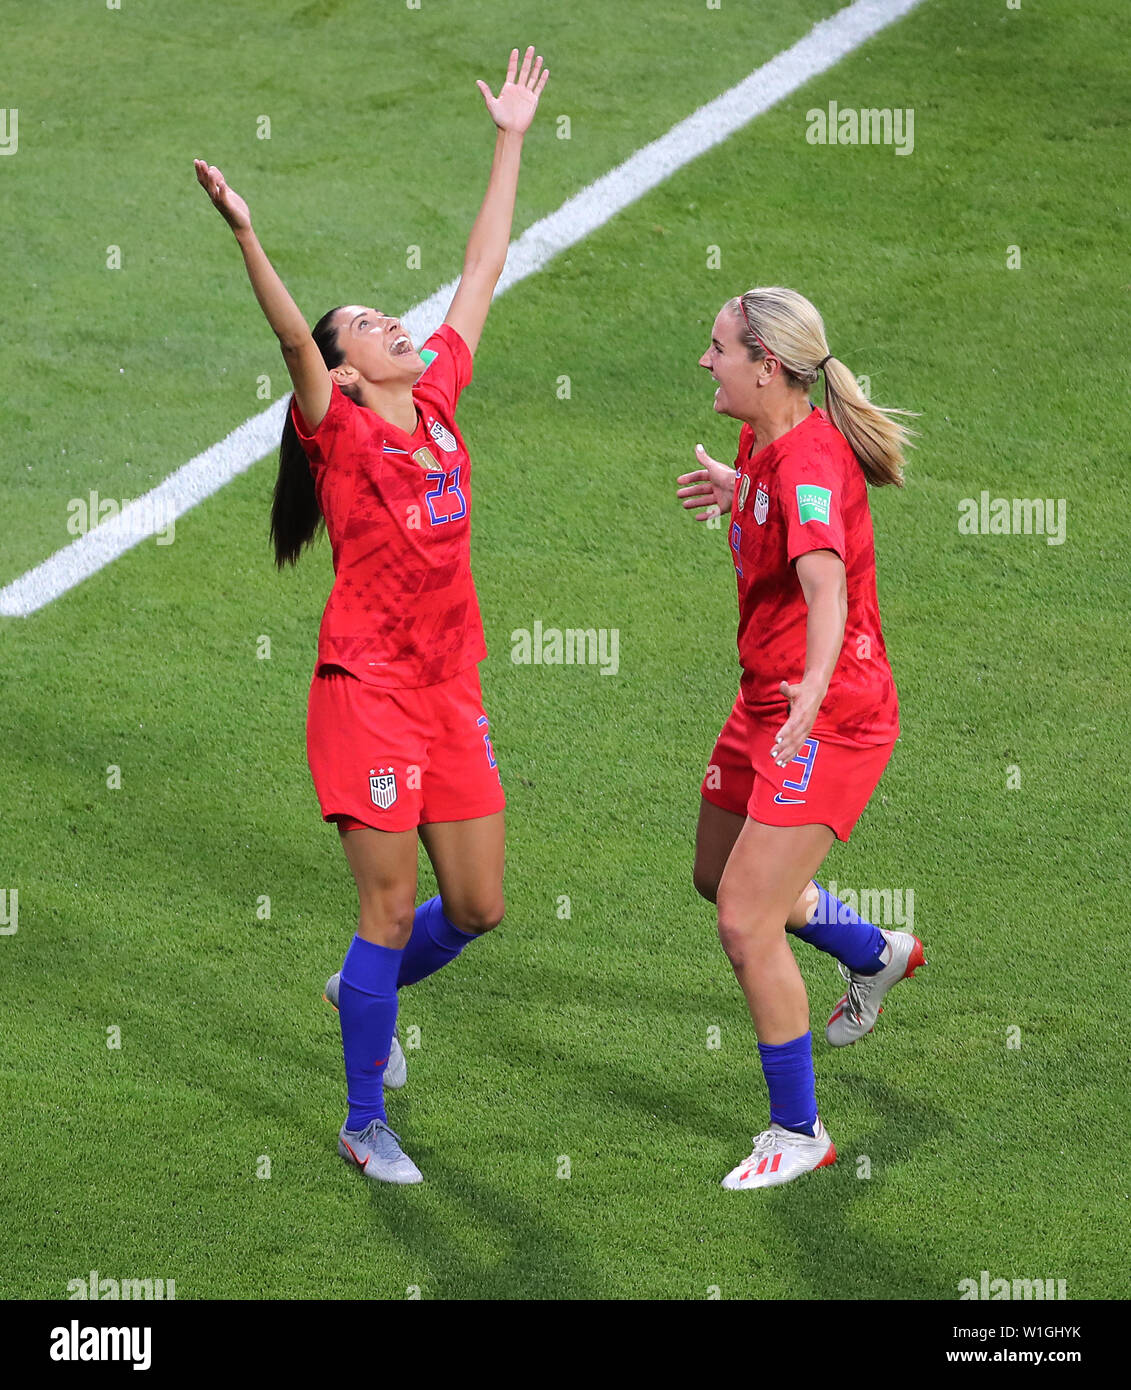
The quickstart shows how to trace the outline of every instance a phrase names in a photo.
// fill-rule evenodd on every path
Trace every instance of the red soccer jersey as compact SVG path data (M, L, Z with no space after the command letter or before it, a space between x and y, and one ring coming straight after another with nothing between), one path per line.
M847 619L841 652L813 728L812 735L836 743L868 747L893 741L899 734L897 695L881 631L876 589L873 533L865 475L849 444L822 410L814 408L802 423L757 452L752 428L744 425L740 437L729 537L738 578L739 618L738 642L744 700L754 716L784 722L790 706L778 688L782 680L798 684L805 670L807 606L793 562L805 552L827 549L838 553L846 567Z
M411 436L345 396L335 384L326 417L312 433L293 402L292 416L314 477L316 493L331 544L335 579L319 629L317 670L326 665L341 666L369 684L390 688L423 687L443 682L486 657L486 646L470 564L470 459L455 422L456 401L472 376L472 359L466 344L454 329L444 324L424 345L437 354L412 389L420 420Z

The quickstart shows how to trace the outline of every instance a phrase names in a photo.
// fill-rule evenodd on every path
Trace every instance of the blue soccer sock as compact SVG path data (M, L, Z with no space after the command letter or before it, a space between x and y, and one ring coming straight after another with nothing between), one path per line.
M827 892L823 886L816 884L819 900L813 920L800 929L790 928L792 934L839 960L851 970L861 974L876 974L885 964L880 958L887 944L879 929L858 916L855 911Z
M374 1119L385 1120L383 1077L391 1046L397 1014L397 979L404 951L382 946L355 935L343 963L339 992L339 1010L347 1084L349 1108L346 1125L349 1130L361 1130Z
M816 1133L817 1109L811 1033L807 1032L797 1038L782 1044L757 1043L770 1100L770 1119L784 1128L812 1136Z
M433 973L456 958L462 950L477 934L457 928L444 914L440 897L436 896L420 905L415 911L412 933L403 953L397 985L401 987L413 984Z

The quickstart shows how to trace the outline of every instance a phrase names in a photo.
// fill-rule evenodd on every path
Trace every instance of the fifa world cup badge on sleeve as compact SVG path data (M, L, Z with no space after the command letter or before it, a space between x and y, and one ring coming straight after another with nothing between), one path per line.
M388 809L396 802L397 794L396 775L394 769L382 769L371 770L369 778L371 797L374 804L381 809Z
M815 520L827 526L830 518L831 490L813 485L797 484L796 491L799 521L802 524Z

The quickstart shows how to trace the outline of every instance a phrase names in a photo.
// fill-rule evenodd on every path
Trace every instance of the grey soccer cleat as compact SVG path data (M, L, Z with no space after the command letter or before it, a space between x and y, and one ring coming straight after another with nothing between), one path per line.
M391 1043L389 1057L384 1071L383 1083L386 1089L402 1089L407 1082L407 1064L404 1052L399 1041L399 1036L396 1030ZM339 1003L340 971L327 980L323 997L337 1012Z
M892 986L906 978L911 978L919 967L926 965L921 941L910 933L880 930L888 945L891 959L877 974L867 975L852 971L842 964L838 967L848 984L848 992L841 998L829 1019L826 1030L827 1041L834 1046L845 1046L856 1042L874 1028L885 996Z
M356 1165L367 1178L399 1185L416 1184L423 1181L423 1175L401 1148L399 1138L382 1120L374 1119L363 1130L349 1131L344 1124L339 1134L338 1151L341 1156Z

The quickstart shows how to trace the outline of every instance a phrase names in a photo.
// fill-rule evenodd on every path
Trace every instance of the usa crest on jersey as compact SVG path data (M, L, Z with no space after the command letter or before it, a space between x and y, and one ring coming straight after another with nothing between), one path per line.
M372 769L369 777L371 797L374 804L381 809L388 809L395 803L397 796L396 772L391 769L378 769L375 773Z
M754 510L755 521L760 525L764 524L768 515L769 495L765 488L760 483L755 495Z
M444 452L451 453L457 451L458 445L456 438L439 420L434 420L429 428L429 434Z

